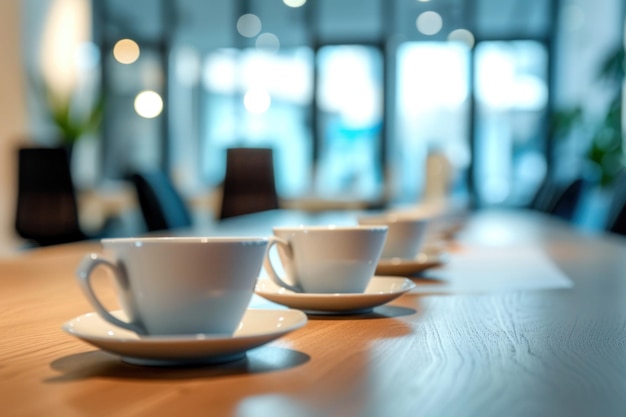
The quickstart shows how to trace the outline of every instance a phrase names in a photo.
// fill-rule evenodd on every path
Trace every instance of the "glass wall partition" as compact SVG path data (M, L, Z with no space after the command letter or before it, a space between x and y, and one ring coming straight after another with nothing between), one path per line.
M454 196L475 192L480 205L522 204L536 188L545 170L546 117L548 110L548 52L545 43L550 11L543 1L489 2L374 0L322 0L302 2L251 0L201 2L194 0L140 0L130 3L119 0L94 1L94 17L98 22L107 104L103 143L104 177L120 178L141 166L160 166L168 169L181 187L197 193L219 187L224 174L226 148L240 146L274 148L277 188L281 197L317 196L325 198L388 199L392 203L416 203L429 194L435 181ZM141 52L136 60L126 63L113 56L114 45L125 39L136 42ZM437 157L447 165L433 170L428 157ZM516 16L511 25L502 24L505 16ZM519 36L539 41L511 41Z
M390 169L393 174L395 200L399 202L414 202L424 198L431 183L440 183L451 192L461 196L467 192L467 173L470 161L468 130L470 97L469 92L469 47L462 43L452 42L406 42L398 48L396 100L396 134L390 145ZM428 157L447 162L447 166L440 166L437 171L429 170Z
M232 49L217 50L207 55L202 68L201 141L200 145L201 159L201 174L205 183L218 186L224 175L226 149L230 147L273 147L277 190L283 196L303 194L311 185L312 141L308 113L311 104L313 55L309 48L301 47L272 52L253 49L236 50Z
M107 123L106 145L104 149L104 175L110 178L122 178L136 170L143 168L160 166L165 156L163 149L163 141L165 136L162 132L163 127L164 91L162 57L160 51L144 46L134 61L125 63L121 52L108 54L104 57L107 76L107 89L105 98ZM120 42L132 42L129 38L118 41L113 49L120 48Z
M546 124L548 111L548 60L546 47L537 41L489 41L478 44L476 48L476 99L475 180L478 203L485 205L522 205L528 202L546 174L545 142L547 138Z
M358 199L377 199L382 193L383 181L381 161L378 157L381 151L381 133L383 122L383 60L381 51L375 47L360 45L328 45L319 49L317 56L318 73L317 96L319 155L316 172L316 193L325 198L347 198L351 196Z

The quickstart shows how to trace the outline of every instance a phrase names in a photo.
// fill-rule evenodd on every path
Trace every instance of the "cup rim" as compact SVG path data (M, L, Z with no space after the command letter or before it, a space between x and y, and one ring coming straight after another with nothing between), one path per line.
M271 229L274 231L282 231L289 232L308 231L323 232L346 231L367 231L382 232L388 230L388 226L384 225L301 225L297 226L276 226Z
M269 242L267 237L249 236L144 236L146 237L138 236L134 237L128 237L106 238L100 239L100 243L119 243L121 244L126 243L135 244L133 243L152 244L185 243L199 243L203 244L214 243L256 243L260 244Z
M402 223L426 223L431 222L432 218L425 216L402 214L389 213L389 214L368 215L364 216L359 216L357 220L360 224L367 225L383 224Z

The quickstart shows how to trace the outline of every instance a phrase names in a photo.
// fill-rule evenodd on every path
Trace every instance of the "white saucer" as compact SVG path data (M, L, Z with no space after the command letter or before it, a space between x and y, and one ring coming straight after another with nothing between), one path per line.
M386 303L413 289L416 285L407 278L374 276L371 280L364 293L336 293L332 294L310 293L297 293L279 286L267 278L260 279L257 283L255 291L259 296L279 304L292 308L300 309L312 314L357 314L369 312L375 307Z
M426 270L442 266L444 262L441 255L435 255L419 254L415 259L404 259L400 258L384 259L379 260L375 273L379 275L408 276L411 276Z
M117 327L104 320L96 313L89 313L75 318L63 324L62 329L68 333L106 351L120 356L126 362L140 365L165 366L220 363L244 358L246 351L269 342L303 326L308 320L303 312L295 310L271 310L249 309L245 314L238 328L232 337L207 335L203 334L175 336L139 336L133 332ZM116 311L114 315L124 320L124 312Z

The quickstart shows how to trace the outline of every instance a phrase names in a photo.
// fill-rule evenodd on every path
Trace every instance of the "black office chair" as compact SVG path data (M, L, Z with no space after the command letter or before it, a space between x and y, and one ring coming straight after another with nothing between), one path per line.
M131 179L135 187L141 211L148 231L158 231L191 227L193 223L192 216L183 198L172 182L168 175L165 172L158 170L137 172L132 175Z
M72 180L67 149L59 148L19 148L18 153L17 200L15 220L15 229L19 236L39 246L45 246L80 241L90 238L82 230L80 226L76 194Z
M616 215L612 220L607 226L607 231L611 233L620 234L618 235L626 236L626 204L623 204L621 208Z
M273 152L271 148L231 148L227 150L226 168L220 214L220 219L279 208L278 198L275 183L273 159Z
M613 190L613 196L609 211L607 215L607 220L605 228L608 232L626 236L626 172L622 172L617 178Z
M574 217L583 193L584 180L577 178L569 183L558 192L552 205L548 209L548 213L569 221L573 220Z
M546 178L541 185L535 194L528 206L528 208L544 212L549 212L555 204L556 199L559 191L557 186L548 178Z
M558 183L548 179L543 182L528 206L528 208L556 216L569 221L573 220L583 193L584 181L580 178L576 178L570 182L562 183Z

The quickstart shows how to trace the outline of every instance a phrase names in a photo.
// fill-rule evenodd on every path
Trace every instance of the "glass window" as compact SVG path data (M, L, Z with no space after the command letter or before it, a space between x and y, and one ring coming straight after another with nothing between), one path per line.
M544 148L546 139L544 126L548 99L547 74L547 51L543 45L534 41L481 42L476 49L476 97L477 101L476 116L476 189L479 202L487 205L500 204L518 205L528 201L545 175L546 167Z
M468 139L469 83L468 78L469 48L466 44L454 42L409 42L401 45L398 50L396 102L397 112L394 140L390 145L389 164L392 175L394 199L399 202L412 202L428 197L431 192L436 195L443 192L461 194L466 192L466 174L470 159ZM428 161L439 161L435 167Z
M308 123L308 112L312 95L312 50L302 47L272 52L255 49L222 49L209 54L204 62L202 71L203 97L201 116L202 129L201 142L201 170L204 181L215 186L222 181L225 170L225 150L230 147L273 147L277 190L282 197L301 194L310 187L312 155L312 145Z
M319 119L319 159L317 165L316 192L323 197L354 196L360 198L374 198L382 192L382 169L378 156L380 151L381 141L383 85L382 74L383 64L381 51L376 48L354 45L342 45L340 46L325 46L319 50L317 59L319 71L317 91Z
M107 51L103 58L107 77L107 87L105 95L106 112L105 116L110 122L106 124L106 143L104 149L104 175L108 178L121 178L138 169L156 167L160 166L163 156L163 116L164 104L162 56L160 52L137 41L141 52L135 61L124 63L114 56L113 50Z

